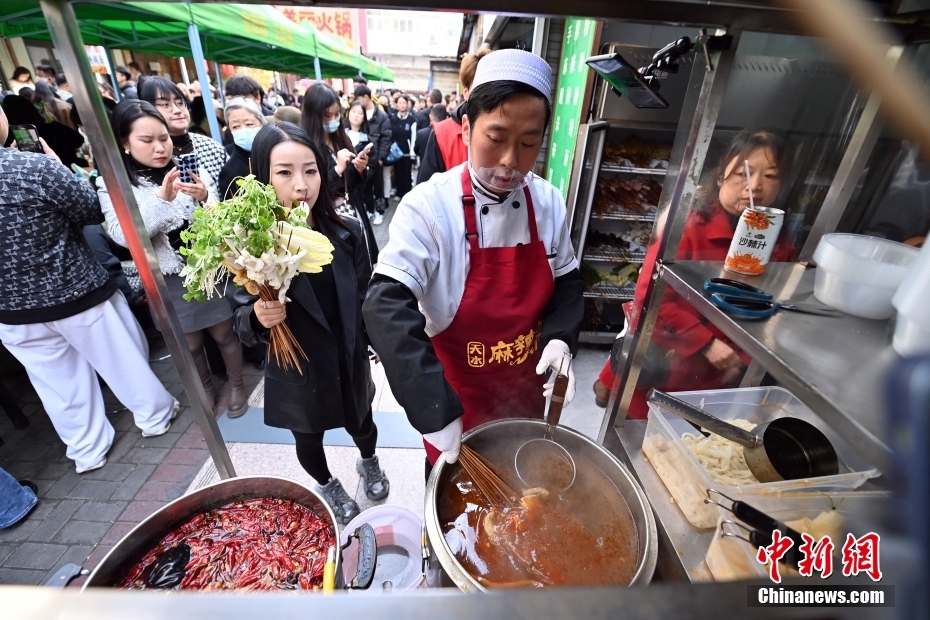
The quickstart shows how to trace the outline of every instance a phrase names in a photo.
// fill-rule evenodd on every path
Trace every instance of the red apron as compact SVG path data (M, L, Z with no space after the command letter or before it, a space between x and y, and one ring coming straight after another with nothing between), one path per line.
M554 281L544 244L539 240L532 199L528 186L524 188L531 243L514 247L479 248L474 198L468 166L462 172L463 203L469 251L470 266L461 303L451 324L431 340L447 379L464 407L463 426L465 431L488 421L509 418L542 418L545 406L543 391L545 376L536 375L535 369L541 354L538 345L543 311L554 290ZM433 464L441 452L424 440L429 462Z

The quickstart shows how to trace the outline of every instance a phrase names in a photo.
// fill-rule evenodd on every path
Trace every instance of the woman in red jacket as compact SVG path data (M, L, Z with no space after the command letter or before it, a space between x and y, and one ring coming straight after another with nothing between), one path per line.
M780 194L785 147L781 139L766 131L745 130L738 133L726 147L715 172L714 181L705 188L699 205L689 214L677 255L677 260L723 261L726 257L740 215L750 204L750 187L755 206L770 206ZM666 289L650 347L657 347L668 366L667 378L658 385L637 387L627 417L644 419L648 411L644 397L650 386L666 391L680 391L712 389L737 385L750 359L674 290ZM643 309L648 280L656 260L658 243L652 242L638 280L633 304L627 320L632 325L637 324L639 312ZM609 359L594 386L598 402L605 404L614 379ZM770 260L774 262L789 261L793 255L793 245L783 237L777 243ZM747 182L743 160L749 160L751 178Z

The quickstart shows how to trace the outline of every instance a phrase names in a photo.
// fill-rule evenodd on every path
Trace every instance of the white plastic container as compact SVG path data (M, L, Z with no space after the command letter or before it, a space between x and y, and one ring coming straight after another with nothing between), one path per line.
M684 434L696 434L698 430L677 415L650 404L643 448L644 454L653 466L688 521L697 528L712 529L717 523L716 507L703 503L708 489L715 489L729 496L769 494L811 490L846 490L858 488L868 479L879 475L879 471L873 467L796 397L780 386L672 393L678 398L701 408L724 421L744 419L758 425L780 417L795 417L811 423L824 433L834 447L839 458L839 475L738 486L723 485L715 481L681 439Z
M896 242L868 236L840 233L823 235L814 254L816 265L814 296L821 302L858 317L881 320L890 318L894 312L892 298L907 274L909 266L916 260L919 252L915 248Z
M925 245L893 297L893 305L898 311L897 322L892 346L900 355L909 356L930 353L930 243Z
M374 579L368 590L351 590L351 592L377 594L410 591L427 585L422 570L422 521L415 513L401 506L385 504L365 510L347 524L341 531L341 544L345 544L350 534L363 524L367 523L374 529L378 550ZM342 554L342 571L347 584L355 576L358 563L358 543L355 539Z
M782 522L806 518L815 519L820 513L835 511L843 518L840 540L832 540L834 546L834 574L841 572L840 552L848 532L858 538L870 532L885 534L880 528L881 512L891 497L889 492L867 492L795 493L773 496L733 497L745 501L755 508ZM741 522L729 512L720 507L714 507L717 512L717 529L704 560L717 582L751 579L769 579L768 568L756 560L757 550L745 540L747 533L741 528L726 521ZM782 577L788 576L791 571L782 563L780 570Z

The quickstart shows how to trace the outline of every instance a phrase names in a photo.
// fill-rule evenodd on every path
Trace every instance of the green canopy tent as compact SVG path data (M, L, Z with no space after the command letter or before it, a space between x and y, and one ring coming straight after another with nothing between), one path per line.
M271 7L239 5L162 3L109 3L75 2L74 6L85 44L158 53L174 56L191 56L188 23L197 25L205 58L219 63L253 67L283 72L316 75L315 59L319 58L320 78L349 78L361 72L365 75L391 73L388 69L366 58L320 33L309 24L297 25ZM4 0L0 5L0 36L21 37L50 40L47 25L36 0Z

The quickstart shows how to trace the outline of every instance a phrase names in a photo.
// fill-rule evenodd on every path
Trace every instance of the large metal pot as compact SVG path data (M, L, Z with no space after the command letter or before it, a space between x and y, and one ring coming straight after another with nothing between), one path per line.
M150 516L125 535L94 570L81 590L91 587L114 587L128 574L129 570L160 542L163 537L195 516L233 502L265 497L291 500L302 505L316 513L318 517L334 526L335 522L334 514L323 498L313 490L292 480L271 476L242 476L222 481L176 499ZM339 546L336 545L337 579L342 573L340 566L341 559Z
M568 450L576 460L581 456L602 471L613 484L630 509L639 537L639 562L631 584L648 584L652 577L656 563L658 539L652 510L642 489L623 464L612 454L585 436L572 430L559 426L554 429L553 439ZM427 483L424 515L431 559L437 559L448 577L464 592L487 591L458 561L446 542L438 515L439 499L452 469L441 457L433 469ZM481 452L483 447L503 437L510 441L527 440L542 437L547 425L542 420L524 419L509 419L482 424L465 434L462 442Z

